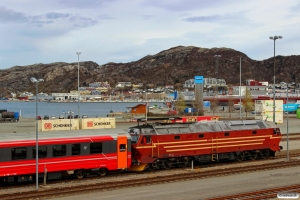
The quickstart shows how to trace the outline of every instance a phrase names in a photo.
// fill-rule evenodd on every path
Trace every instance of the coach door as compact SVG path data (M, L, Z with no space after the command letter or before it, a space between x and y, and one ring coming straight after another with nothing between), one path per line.
M118 139L117 144L117 153L118 165L118 169L128 168L127 167L128 150L127 141L127 136L123 136L125 135L121 136L118 136L117 141Z

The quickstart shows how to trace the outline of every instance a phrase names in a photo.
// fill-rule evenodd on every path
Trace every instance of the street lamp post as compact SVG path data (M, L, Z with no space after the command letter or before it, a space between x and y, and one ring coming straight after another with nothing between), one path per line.
M240 106L239 104L240 110L240 119L242 119L241 114L241 108L242 110L241 103L241 62L242 58L240 56L240 85L239 90L240 102Z
M276 36L272 37L272 36L268 38L274 41L274 76L273 81L274 79L273 90L273 122L277 122L275 120L275 106L276 108L275 103L275 83L276 85L275 78L275 42L277 39L281 39L284 37L280 36Z
M68 111L68 113L70 120L70 131L72 128L72 124L71 120L73 117L74 111L73 113L70 109L70 111Z
M214 55L214 56L216 59L216 69L215 67L216 80L218 77L218 64L219 58L222 56L220 55ZM217 83L218 85L218 81L217 79Z
M36 85L36 120L35 118L36 122L36 188L38 191L39 186L38 185L38 83L45 80L41 79L37 79L32 77L31 79L30 77L31 82L35 83Z
M81 52L76 52L76 53L78 56L78 118L80 118L80 105L79 107L80 98L79 83L79 54L80 56Z
M287 111L287 161L289 161L289 128L288 130L289 125L289 121L288 110ZM286 101L287 106L288 104L288 87L287 89L287 93L286 94L287 96Z

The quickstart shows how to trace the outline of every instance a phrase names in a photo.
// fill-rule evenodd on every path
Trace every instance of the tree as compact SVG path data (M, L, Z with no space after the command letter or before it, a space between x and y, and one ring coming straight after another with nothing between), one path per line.
M231 113L235 110L234 107L234 102L232 96L233 95L228 94L228 106L229 118L231 118ZM232 85L228 85L228 87L232 87Z
M204 114L203 105L201 105L203 106L199 105L204 103L202 102L198 103L197 101L194 101L193 106L196 110L196 113L194 113L198 116L203 116Z
M177 101L176 99L175 104L176 110L179 112L177 113L182 113L184 110L186 106L184 97L179 91L178 93L179 95Z
M244 96L242 101L244 110L246 113L246 119L247 117L247 112L252 111L254 107L254 106L251 93L249 88L246 88L246 91L244 92Z
M231 113L235 110L234 107L234 102L231 95L229 95L228 98L228 106L229 118L231 118Z
M213 95L213 99L210 103L210 108L213 113L213 116L214 114L217 110L219 104L219 100L217 96L215 95L214 97Z

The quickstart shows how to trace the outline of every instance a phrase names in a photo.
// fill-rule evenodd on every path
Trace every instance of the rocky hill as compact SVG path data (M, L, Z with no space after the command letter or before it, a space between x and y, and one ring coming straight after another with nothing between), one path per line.
M193 78L196 75L202 75L206 78L211 77L224 78L228 84L235 84L239 83L240 63L240 57L242 57L242 83L247 79L263 80L272 82L274 73L273 62L273 57L260 61L253 60L243 53L229 48L202 48L191 46L178 46L158 53L155 55L148 55L137 61L128 63L115 63L111 62L103 65L99 65L93 61L84 62L80 62L80 86L87 86L89 83L99 81L107 81L113 86L120 81L129 81L133 83L152 83L157 86L172 85L178 83L184 83L185 80ZM59 92L68 92L71 90L77 90L77 63L66 63L58 62L47 64L37 64L26 66L15 66L8 69L0 70L0 97L10 96L10 92L18 92L29 91L34 93L35 89L35 85L29 81L31 77L44 78L44 82L39 83L39 91L46 93ZM276 82L300 82L300 56L293 55L291 56L276 56ZM217 69L215 55L222 55L219 59Z

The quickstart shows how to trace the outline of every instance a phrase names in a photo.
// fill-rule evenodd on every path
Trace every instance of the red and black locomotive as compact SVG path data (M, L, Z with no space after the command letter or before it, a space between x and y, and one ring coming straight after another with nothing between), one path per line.
M258 120L241 120L239 121L203 121L195 123L167 124L146 124L130 128L132 140L132 169L140 171L146 168L167 168L184 166L188 166L192 160L201 162L216 161L227 159L241 161L245 159L249 159L253 160L259 158L266 158L273 155L282 148L279 145L282 136L279 128L274 123Z

